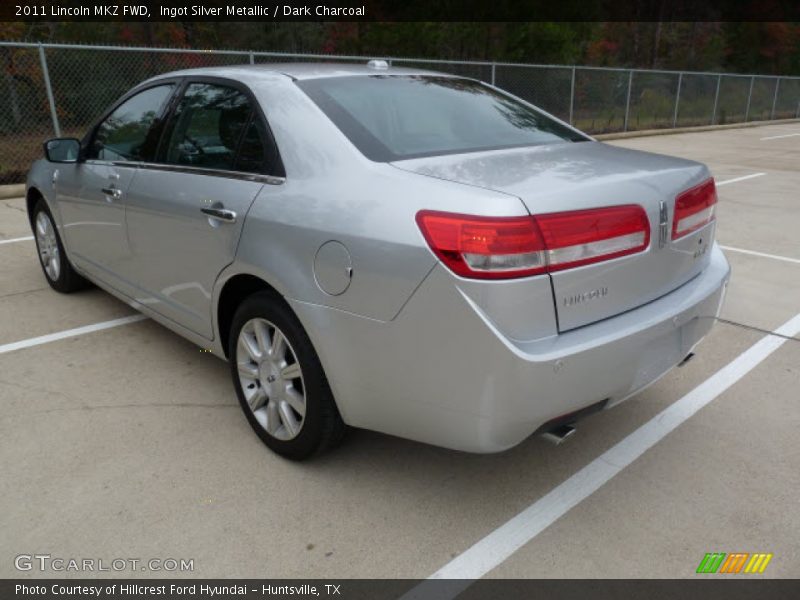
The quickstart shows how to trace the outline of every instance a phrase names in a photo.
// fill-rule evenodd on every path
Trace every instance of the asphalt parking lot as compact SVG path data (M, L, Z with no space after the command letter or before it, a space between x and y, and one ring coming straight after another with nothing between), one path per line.
M468 455L356 430L337 451L299 465L270 453L251 431L237 403L225 364L148 319L32 343L34 338L135 315L132 309L95 288L66 297L50 290L39 268L22 199L0 200L0 451L4 460L0 491L0 577L19 577L13 558L22 553L67 558L193 558L194 572L120 572L118 576L425 578L434 574L467 577L691 578L706 552L770 552L774 556L763 574L731 577L797 577L800 573L800 442L800 341L765 335L778 328L789 337L800 338L800 122L739 129L633 138L611 143L705 161L719 184L718 237L734 270L722 319L698 348L696 358L624 404L585 420L567 443L557 447L536 436L502 455ZM49 572L33 576L87 576L80 573Z

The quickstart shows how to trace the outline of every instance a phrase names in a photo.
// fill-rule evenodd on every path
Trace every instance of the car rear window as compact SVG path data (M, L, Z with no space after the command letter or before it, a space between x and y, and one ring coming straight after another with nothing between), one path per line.
M428 156L540 145L568 141L584 141L588 138L563 125L533 108L478 81L453 77L429 76L372 75L301 80L296 83L325 113L362 153L372 160L384 162Z

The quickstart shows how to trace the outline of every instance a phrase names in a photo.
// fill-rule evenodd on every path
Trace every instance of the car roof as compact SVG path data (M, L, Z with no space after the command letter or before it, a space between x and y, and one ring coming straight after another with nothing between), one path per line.
M201 75L223 77L233 77L244 82L271 78L277 75L284 75L296 80L337 77L380 75L421 75L450 77L454 75L427 70L413 68L389 66L388 68L377 68L369 66L365 63L325 62L308 62L306 63L269 63L208 67L189 69L167 73L160 75L156 78L195 75Z

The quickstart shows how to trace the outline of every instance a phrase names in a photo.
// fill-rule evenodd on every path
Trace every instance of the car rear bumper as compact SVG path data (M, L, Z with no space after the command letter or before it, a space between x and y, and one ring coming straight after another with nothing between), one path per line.
M608 408L644 389L681 361L710 330L721 306L731 267L715 244L708 267L692 280L657 300L617 316L558 335L552 335L529 341L516 341L504 334L469 295L459 291L458 280L442 266L436 266L392 322L379 322L341 311L299 302L292 303L318 351L346 423L441 446L472 452L498 452L518 444L548 421L605 400Z

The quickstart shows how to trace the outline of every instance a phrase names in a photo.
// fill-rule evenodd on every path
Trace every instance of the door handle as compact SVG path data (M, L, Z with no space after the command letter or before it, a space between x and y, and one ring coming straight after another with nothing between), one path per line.
M117 188L111 187L103 188L101 190L104 194L113 198L118 199L122 197L122 190Z
M201 212L212 218L229 223L235 223L237 215L234 211L220 208L209 207L211 208L200 208Z

